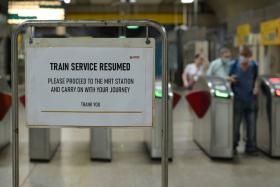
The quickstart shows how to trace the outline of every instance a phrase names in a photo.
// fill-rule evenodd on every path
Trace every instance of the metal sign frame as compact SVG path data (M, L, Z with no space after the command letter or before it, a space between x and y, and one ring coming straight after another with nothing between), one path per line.
M146 27L146 33L148 33L148 28L151 27L157 30L160 34L162 42L162 80L163 93L162 112L162 122L163 120L162 128L161 143L162 157L161 161L162 173L162 178L161 187L168 187L168 117L167 113L168 107L168 73L167 50L167 36L165 28L157 22L146 20L121 20L99 21L42 21L38 20L36 21L27 21L19 25L13 30L12 35L12 62L11 66L12 72L12 175L13 187L19 187L19 135L18 102L19 104L18 97L18 45L18 35L22 32L27 30L27 28L44 27L55 27L59 26L72 27L80 27L84 28L91 27L125 27L131 25Z

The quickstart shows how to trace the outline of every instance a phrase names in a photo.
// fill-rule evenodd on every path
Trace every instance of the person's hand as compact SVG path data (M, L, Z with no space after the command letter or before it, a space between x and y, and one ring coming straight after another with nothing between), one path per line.
M236 83L237 82L236 77L238 76L235 75L231 75L233 76L229 76L227 79L228 81L232 83Z
M258 87L254 87L253 92L254 95L258 95L259 91Z
M184 82L184 87L187 88L189 86L188 82Z

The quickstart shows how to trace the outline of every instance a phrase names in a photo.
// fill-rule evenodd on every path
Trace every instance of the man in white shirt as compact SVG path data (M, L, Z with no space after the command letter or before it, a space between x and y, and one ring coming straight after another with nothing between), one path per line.
M217 59L211 62L208 70L207 73L208 76L216 76L225 78L228 77L230 67L231 63L231 53L230 49L223 47L222 49L221 47L219 54L220 52L220 58Z

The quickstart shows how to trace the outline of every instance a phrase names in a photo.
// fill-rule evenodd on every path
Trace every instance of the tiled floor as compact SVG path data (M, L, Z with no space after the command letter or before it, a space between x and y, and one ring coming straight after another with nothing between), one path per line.
M62 129L62 143L51 163L30 163L28 156L28 133L27 129L24 125L24 110L21 105L20 110L20 183L21 187L160 187L161 181L161 167L160 162L149 160L144 143L144 133L143 129L113 129L113 158L112 162L91 162L89 155L89 129ZM175 157L169 166L169 186L174 187L280 187L280 160L272 159L262 155L258 157L248 157L241 152L237 158L231 161L214 161L208 158L192 141L192 119L190 115L185 101L181 100L174 111L174 147ZM0 187L7 187L11 186L11 145L0 153Z

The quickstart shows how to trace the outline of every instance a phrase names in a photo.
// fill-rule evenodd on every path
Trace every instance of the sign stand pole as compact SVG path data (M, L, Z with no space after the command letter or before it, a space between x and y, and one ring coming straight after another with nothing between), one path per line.
M168 137L169 139L168 130L168 123L169 119L168 110L168 84L169 76L167 56L168 55L167 48L167 37L163 34L162 33L163 38L163 42L162 53L163 57L162 70L162 75L163 79L162 83L163 91L163 99L162 108L163 114L162 114L164 119L161 120L163 121L162 128L162 162L162 187L168 187L168 157L169 153L168 148Z
M18 43L17 39L19 31L17 31L17 30L13 32L12 39L12 69L12 119L12 173L13 179L12 177L13 183L13 187L19 187L19 139L18 118L18 47L17 43Z
M12 171L13 179L12 177L13 187L19 187L19 134L18 103L18 35L29 27L54 27L58 26L73 27L124 27L130 25L141 26L146 27L148 33L148 27L151 27L157 30L160 34L162 42L162 80L163 87L162 122L163 120L162 129L162 137L161 141L162 149L162 187L168 187L168 117L167 113L168 109L168 73L167 50L167 36L165 28L159 24L155 22L146 20L123 20L101 21L42 21L39 20L35 21L27 21L18 26L13 30L12 37L12 92Z

